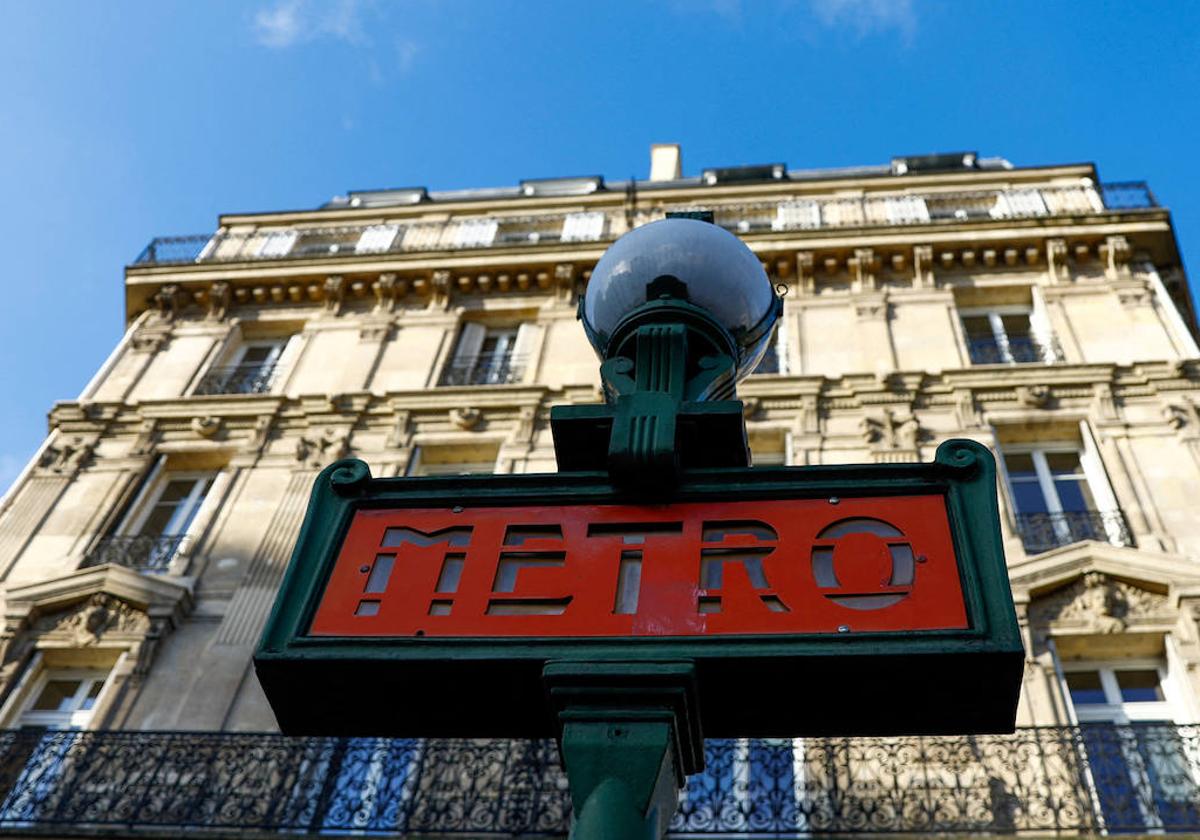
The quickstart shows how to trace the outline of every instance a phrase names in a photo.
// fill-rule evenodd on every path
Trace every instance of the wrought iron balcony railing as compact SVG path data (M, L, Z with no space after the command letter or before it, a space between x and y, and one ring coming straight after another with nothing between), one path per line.
M542 245L559 242L609 241L626 229L624 208L583 213L457 217L442 221L277 229L155 238L133 262L138 266L394 254L429 251ZM1066 216L1156 208L1158 204L1144 182L1091 185L963 192L870 194L860 197L800 196L766 202L704 201L703 208L714 211L716 223L740 233L846 228L983 220ZM645 209L637 214L636 225L653 221L674 210L696 209L701 205L679 204Z
M193 394L204 395L260 394L268 391L275 377L277 364L244 364L213 369L204 373Z
M1056 513L1017 513L1016 518L1017 530L1027 553L1033 554L1085 540L1095 540L1123 546L1133 546L1133 540L1124 516L1119 510L1105 511L1067 511Z
M506 353L483 353L469 359L452 359L443 371L438 384L445 386L488 385L517 383L521 381L524 375L526 361L524 357Z
M173 558L186 546L188 537L184 535L157 536L139 535L126 536L107 536L100 540L87 557L85 565L92 566L107 564L115 564L140 571L163 572L168 569Z
M1031 335L1012 335L1002 342L992 338L972 339L968 340L969 357L973 364L1029 364L1042 363L1047 364L1062 361L1062 353L1056 342L1043 343Z
M306 738L240 733L16 731L0 732L0 834L74 836L133 834L180 837L311 836L324 835L565 837L570 821L569 794L553 742L468 741ZM1200 831L1200 727L1158 724L1025 728L1011 735L909 738L833 738L796 741L709 741L706 746L707 770L689 780L671 828L672 837L884 834L1072 835L1131 832Z

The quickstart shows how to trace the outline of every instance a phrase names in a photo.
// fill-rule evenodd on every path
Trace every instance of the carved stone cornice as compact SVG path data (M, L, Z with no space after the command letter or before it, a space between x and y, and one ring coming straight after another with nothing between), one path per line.
M81 469L91 461L96 447L98 436L70 435L61 435L55 442L44 449L35 467L35 475L64 477L69 479L75 477Z

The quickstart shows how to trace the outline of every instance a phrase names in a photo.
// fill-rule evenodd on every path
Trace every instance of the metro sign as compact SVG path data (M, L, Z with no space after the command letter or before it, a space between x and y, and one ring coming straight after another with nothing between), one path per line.
M284 732L363 735L531 736L552 734L541 673L548 661L696 662L703 729L707 737L987 731L1011 728L1023 659L1000 541L993 457L977 443L951 440L930 464L701 470L690 473L671 504L651 504L620 495L599 473L372 480L361 462L341 462L319 476L304 528L256 659L260 678Z

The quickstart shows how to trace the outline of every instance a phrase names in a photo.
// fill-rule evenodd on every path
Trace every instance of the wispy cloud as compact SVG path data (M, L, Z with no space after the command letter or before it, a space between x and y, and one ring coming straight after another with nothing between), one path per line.
M276 0L274 4L260 9L254 14L253 27L255 37L259 44L274 49L283 49L325 38L353 44L367 43L363 18L364 6L357 0L341 0L315 3L310 0Z
M917 25L917 14L911 0L811 0L811 8L814 16L819 23L830 28L849 28L860 37L870 34L895 31L907 41L914 35Z

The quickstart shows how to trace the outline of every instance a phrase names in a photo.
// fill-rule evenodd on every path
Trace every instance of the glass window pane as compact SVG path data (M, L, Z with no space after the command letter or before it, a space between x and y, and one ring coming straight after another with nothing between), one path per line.
M1067 512L1080 512L1097 510L1089 487L1085 481L1073 479L1057 479L1054 483L1062 509Z
M966 316L962 318L964 330L968 338L973 339L989 339L993 338L993 334L988 316Z
M1028 314L1022 313L1020 314L1002 315L1001 318L1006 334L1009 338L1027 336L1030 331L1030 323Z
M1015 505L1017 512L1022 514L1047 513L1049 509L1040 485L1033 482L1014 482L1011 487Z
M1072 476L1083 477L1083 471L1078 452L1045 452L1045 458L1052 475L1057 476Z
M104 680L100 679L94 679L86 694L80 709L85 711L90 710L94 707L96 701L103 687Z
M191 479L176 479L168 482L157 500L159 504L167 502L176 502L186 497L190 493L195 482Z
M75 695L81 684L81 680L50 680L45 685L34 704L30 708L34 711L65 711L71 708Z
M1143 670L1124 670L1116 671L1115 675L1121 692L1121 697L1124 702L1158 702L1164 700L1157 671L1152 669Z
M1004 454L1005 466L1010 479L1019 480L1023 478L1027 479L1036 480L1036 472L1032 455L1027 453Z
M247 347L242 357L241 364L248 365L260 365L270 359L276 348L271 345L260 345Z
M1098 672L1090 671L1086 672L1071 672L1064 674L1072 701L1076 705L1088 705L1103 704L1107 702Z

